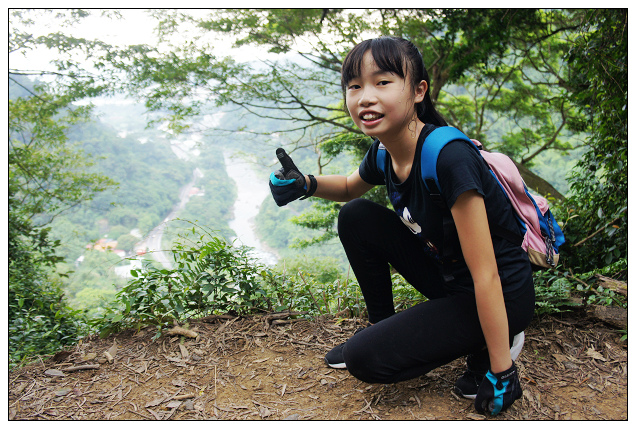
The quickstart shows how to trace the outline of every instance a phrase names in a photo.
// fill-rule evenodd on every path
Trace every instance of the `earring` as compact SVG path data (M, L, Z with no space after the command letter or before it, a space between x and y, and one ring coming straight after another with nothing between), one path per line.
M416 114L414 114L412 119L409 123L407 127L408 129L411 133L411 138L415 138L416 134L417 125L416 118ZM413 125L413 128L411 128L411 125Z

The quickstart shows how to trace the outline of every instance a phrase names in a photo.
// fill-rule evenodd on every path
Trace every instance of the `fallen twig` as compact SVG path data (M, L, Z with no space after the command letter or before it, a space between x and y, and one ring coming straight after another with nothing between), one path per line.
M195 398L196 395L193 393L189 393L191 394L186 394L174 396L172 399L177 400L181 400Z
M198 333L194 331L177 326L176 326L165 332L166 335L174 336L181 335L191 338L196 338L198 335Z
M199 321L207 323L214 323L215 321L223 319L224 320L229 320L234 319L235 316L227 315L228 314L225 314L221 315L209 315L199 319Z
M98 364L86 364L88 365L83 365L64 368L65 373L66 372L71 372L84 370L93 369L97 369L101 366Z

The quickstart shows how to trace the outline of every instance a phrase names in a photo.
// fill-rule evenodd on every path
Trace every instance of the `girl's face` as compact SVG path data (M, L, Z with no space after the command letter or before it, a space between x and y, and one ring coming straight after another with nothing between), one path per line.
M409 135L408 125L415 117L415 104L422 101L427 88L427 83L423 80L413 93L407 80L409 76L404 79L393 73L381 70L376 64L370 51L367 51L364 55L359 77L349 80L346 90L346 105L355 124L367 135L379 138L383 143Z

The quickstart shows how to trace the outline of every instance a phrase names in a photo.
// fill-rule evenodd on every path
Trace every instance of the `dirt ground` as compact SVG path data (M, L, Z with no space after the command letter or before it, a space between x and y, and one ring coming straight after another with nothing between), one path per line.
M493 420L627 420L627 345L613 329L588 319L582 314L537 318L527 330L525 346L517 362L524 394L509 410L494 418L476 414L472 401L459 397L452 392L453 381L463 373L464 363L458 360L416 379L391 385L372 385L357 380L345 370L331 369L324 364L323 356L332 347L347 339L362 322L351 319L340 320L323 318L313 321L267 316L240 318L225 316L208 322L194 321L187 327L198 333L198 337L163 336L153 341L154 330L128 331L104 339L88 338L74 348L9 373L9 419L14 420Z

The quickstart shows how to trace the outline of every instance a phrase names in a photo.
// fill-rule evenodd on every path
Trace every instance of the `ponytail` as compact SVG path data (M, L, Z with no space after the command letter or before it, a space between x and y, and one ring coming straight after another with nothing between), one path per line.
M426 93L424 99L421 103L416 103L416 112L419 119L424 123L432 124L438 126L446 126L448 125L446 121L443 117L435 108L432 102L430 95L430 87Z

